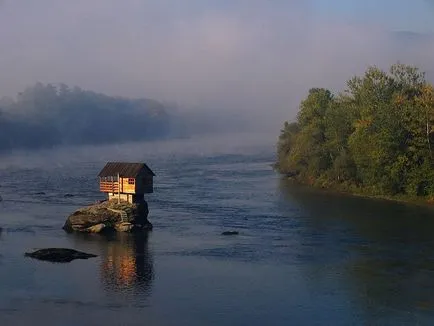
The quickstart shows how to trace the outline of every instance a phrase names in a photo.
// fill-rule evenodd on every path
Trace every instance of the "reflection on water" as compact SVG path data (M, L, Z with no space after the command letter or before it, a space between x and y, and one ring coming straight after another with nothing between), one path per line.
M349 282L343 286L348 289L351 302L359 306L365 315L365 320L378 321L379 315L384 320L390 320L400 314L411 314L418 311L430 314L434 311L434 221L432 208L426 207L416 207L412 205L381 200L375 200L329 193L293 185L289 182L282 180L280 186L282 198L281 207L296 205L300 207L302 213L299 219L303 225L302 244L299 250L313 253L312 261L333 262L333 266L321 267L339 278L339 282ZM318 274L316 264L309 264L305 266L311 280L325 277L326 273Z
M154 273L152 257L148 249L148 239L149 235L146 231L142 233L116 233L108 235L92 235L88 236L76 235L78 241L92 241L98 245L101 257L100 270L100 278L104 288L107 292L126 293L137 293L147 296L150 294Z
M0 326L30 324L36 320L42 325L74 325L86 323L90 325L227 325L432 325L434 317L434 215L431 209L390 202L339 195L293 185L274 176L269 166L272 156L243 154L236 151L223 155L211 155L212 146L205 147L204 154L188 152L188 148L180 147L176 155L159 155L157 151L135 150L121 146L97 153L91 161L54 167L40 163L40 167L18 168L0 169L4 208L0 205L1 225L5 230L0 241L0 299ZM65 216L80 206L98 199L100 195L94 178L102 161L112 159L115 151L125 160L144 160L136 153L153 153L148 161L159 170L158 190L150 201L155 229L148 235L114 234L109 236L66 234L61 229ZM99 255L94 259L59 265L24 259L23 252L42 247L63 246ZM241 232L238 237L222 237L220 232L233 229ZM63 199L64 188L77 196ZM46 187L48 175L52 186ZM38 191L48 194L35 196Z
M108 290L123 291L131 289L135 289L142 293L147 293L150 291L153 278L153 266L151 257L148 251L148 233L134 234L119 233L121 234L116 234L115 238L110 241L104 249L106 250L105 258L102 263L101 268L101 272L102 280Z

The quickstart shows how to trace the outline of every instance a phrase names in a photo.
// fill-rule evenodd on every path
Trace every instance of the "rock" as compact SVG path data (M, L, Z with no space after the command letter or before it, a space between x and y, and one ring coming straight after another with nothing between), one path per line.
M101 233L105 228L106 230L106 225L103 223L99 223L101 224L97 224L90 227L86 228L86 231L90 233Z
M240 233L237 231L225 231L220 234L222 235L228 236L231 235L237 235Z
M153 226L151 222L147 221L146 222L146 223L142 225L140 225L140 228L143 230L151 231L153 228Z
M72 194L66 194L65 193L64 198L70 198L75 196Z
M71 249L61 248L45 248L47 249L42 249L35 251L31 253L25 253L25 256L40 260L53 262L64 263L70 262L76 259L87 259L97 257L96 255L82 252Z
M130 232L134 229L135 225L128 222L123 222L115 225L115 229L120 232Z
M39 192L35 193L35 195L46 195L46 193L44 192Z
M148 207L146 203L140 204L132 204L125 201L118 202L117 200L113 200L96 203L79 209L71 214L67 219L63 228L67 232L75 232L96 233L109 231L130 232L138 230L152 230L152 224L147 220L148 212Z

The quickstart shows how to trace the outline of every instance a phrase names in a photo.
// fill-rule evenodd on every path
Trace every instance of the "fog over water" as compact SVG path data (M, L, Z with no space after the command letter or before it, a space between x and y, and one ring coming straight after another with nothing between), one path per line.
M384 69L397 62L418 66L434 82L434 2L426 0L216 0L0 0L0 280L0 326L35 324L47 325L270 325L432 325L434 320L434 222L431 207L354 197L295 185L274 171L275 147L283 121L295 119L300 101L312 87L326 87L336 92L345 88L345 81L374 64ZM121 234L110 236L66 234L62 228L67 217L79 208L106 197L99 190L98 173L107 161L146 162L155 173L155 192L146 196L154 229L148 234ZM93 259L65 264L51 264L24 257L25 252L48 247L73 248L98 255ZM238 231L239 235L223 236L223 231Z
M82 162L96 162L100 164L113 160L126 161L146 161L150 160L167 161L178 158L183 159L190 157L212 157L220 155L235 155L239 154L248 155L252 154L259 155L263 154L271 160L275 159L273 153L276 137L275 133L269 132L246 132L242 133L230 133L223 135L210 135L185 139L161 140L142 142L133 142L116 145L95 146L91 145L68 146L54 149L42 149L38 151L16 150L5 153L0 153L0 170L11 168L27 169L32 168L49 170L55 168L70 167Z
M424 21L433 7L427 5L430 1L402 1L389 9L390 15L381 20L374 13L354 19L316 8L319 1L231 1L200 1L152 0L148 1L80 0L65 2L56 0L20 1L4 0L0 6L0 95L13 95L38 81L46 83L63 83L113 95L151 98L167 103L175 103L181 109L204 114L232 114L237 111L257 129L276 130L284 120L294 118L299 102L311 87L326 87L340 91L351 76L362 73L370 64L386 68L397 61L418 66L432 77L434 45L433 29L397 32L397 26L387 22L409 8L427 8L419 20Z

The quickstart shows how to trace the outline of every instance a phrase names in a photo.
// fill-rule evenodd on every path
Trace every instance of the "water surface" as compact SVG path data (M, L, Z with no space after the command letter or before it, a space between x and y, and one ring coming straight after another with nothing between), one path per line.
M0 237L0 325L40 324L45 325L364 325L432 325L434 320L434 215L431 209L397 203L331 194L293 185L283 180L272 171L274 139L251 135L233 135L224 137L99 147L86 147L51 150L33 153L17 152L0 157L0 224L4 229ZM61 228L67 215L80 206L101 199L96 176L107 160L144 161L156 172L155 193L147 197L154 229L152 233L133 236L125 234L109 237L94 235L67 235ZM64 264L52 264L23 257L23 253L32 249L55 246L69 247L97 254L98 258ZM221 231L237 230L241 235L232 237L220 236ZM75 196L65 199L66 192Z

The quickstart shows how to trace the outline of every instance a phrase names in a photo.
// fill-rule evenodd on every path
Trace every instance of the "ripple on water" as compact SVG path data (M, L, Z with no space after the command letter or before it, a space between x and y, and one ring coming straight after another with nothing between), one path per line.
M194 325L225 324L229 320L234 324L264 325L271 320L277 324L383 324L385 320L392 324L400 324L409 310L415 318L412 323L431 324L433 319L418 308L423 301L428 308L433 301L433 281L434 224L424 212L387 203L369 202L294 188L281 181L272 171L269 165L274 156L239 152L219 154L205 148L202 155L195 147L191 152L159 155L158 146L136 144L133 149L108 147L104 150L95 148L80 157L90 161L69 163L53 154L56 159L47 165L41 160L33 166L0 169L1 193L4 200L0 205L1 224L4 230L0 237L0 279L5 280L0 289L0 324L5 315L13 316L7 321L33 322L37 312L43 312L49 320L63 321L68 313L70 324L77 324L76 316L100 318L99 322L107 324L130 318L144 323L153 312L161 323ZM114 155L138 161L145 160L156 172L155 193L146 196L150 209L150 218L155 228L146 241L129 238L108 239L97 236L66 235L61 228L67 216L77 208L101 198L96 176L101 166ZM24 260L23 253L30 248L61 246L98 254L94 261L75 261L65 267ZM239 231L239 235L224 238L220 233L229 230ZM63 197L68 193L75 196L68 198Z

